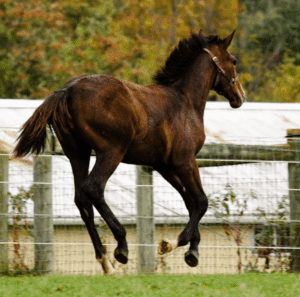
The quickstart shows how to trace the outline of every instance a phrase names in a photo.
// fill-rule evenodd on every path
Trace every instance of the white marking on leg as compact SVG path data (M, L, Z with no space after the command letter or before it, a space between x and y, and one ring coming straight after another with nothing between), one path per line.
M84 211L87 216L88 218L89 216L89 215L88 211L84 208L83 209Z
M100 259L97 259L97 261L101 264L104 274L104 276L111 275L115 275L115 270L112 265L108 257L106 256L108 255L102 255L104 256Z
M161 255L168 253L169 253L174 250L178 247L178 240L173 240L165 239L161 241L159 245L158 252Z
M176 239L177 240L173 240L168 243L170 244L172 248L171 251L176 249L177 247L178 249L178 240Z

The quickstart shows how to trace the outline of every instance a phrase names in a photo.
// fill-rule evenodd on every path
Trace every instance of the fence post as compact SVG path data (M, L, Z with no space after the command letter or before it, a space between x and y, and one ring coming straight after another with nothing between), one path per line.
M289 182L289 186L290 208L290 219L293 221L299 221L291 223L290 231L291 247L295 247L299 248L299 249L291 250L292 259L292 263L291 267L293 272L299 273L300 271L300 163L288 163ZM287 132L288 142L291 150L293 150L295 156L294 161L300 162L300 129L288 129Z
M34 226L35 248L35 269L38 273L43 274L51 272L53 267L53 229L52 206L52 155L45 156L37 156L34 161Z
M153 274L155 270L155 255L154 236L155 224L154 226L153 207L153 181L152 168L145 166L136 166L137 174L137 178L136 182L137 186L137 222L138 250L138 273L149 274Z
M8 241L8 215L7 217L8 209L8 169L9 165L7 152L0 152L0 243L0 273L6 272L8 269L8 245L6 244Z

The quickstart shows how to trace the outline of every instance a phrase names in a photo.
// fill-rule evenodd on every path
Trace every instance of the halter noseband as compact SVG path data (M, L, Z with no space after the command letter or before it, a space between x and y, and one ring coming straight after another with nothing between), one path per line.
M232 78L228 76L223 68L220 63L218 58L209 50L207 48L203 48L203 50L209 54L211 56L212 60L216 66L218 71L218 73L216 79L214 83L214 87L218 84L219 80L219 75L221 74L228 80L230 85L229 87L233 87L236 83L238 79L238 76L237 76L234 78Z

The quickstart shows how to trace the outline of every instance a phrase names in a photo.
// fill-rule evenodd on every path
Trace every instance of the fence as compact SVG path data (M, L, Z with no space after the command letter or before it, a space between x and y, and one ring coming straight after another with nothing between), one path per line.
M162 238L176 239L188 220L188 214L182 199L175 190L156 173L144 167L121 164L107 184L105 195L109 205L125 227L129 246L129 261L127 265L114 263L118 274L155 273L232 273L254 271L299 271L300 248L299 237L300 212L299 201L299 156L299 145L298 130L290 130L287 134L288 138L282 136L273 138L269 135L259 138L234 136L225 138L213 134L210 120L206 120L208 138L205 145L197 156L203 186L210 203L209 209L199 225L201 236L199 265L195 268L188 267L184 261L184 254L188 247L182 247L169 254L161 256L156 253L158 244ZM69 162L63 155L58 154L60 147L55 145L56 154L45 154L36 158L31 157L21 160L9 160L11 147L5 147L0 140L0 187L0 272L13 271L18 272L35 271L39 273L74 274L102 274L101 268L95 259L93 246L74 202L73 179ZM115 240L100 216L96 216L95 221L100 235L113 261L113 251L116 246ZM17 129L6 127L2 141L8 134L15 134ZM284 120L291 128L296 126L289 118ZM235 126L231 126L229 131L234 131ZM214 109L214 122L217 117Z
M158 243L164 236L174 240L183 228L188 216L181 198L155 173L145 167L126 166L117 171L112 182L108 184L106 192L108 202L127 230L130 253L130 261L126 266L115 263L118 272L128 274L161 272L168 273L234 273L254 270L261 271L299 271L299 217L300 211L299 204L299 145L298 130L290 130L287 144L275 145L240 145L224 143L212 143L205 145L196 158L202 173L202 181L210 201L210 209L201 222L200 229L202 237L200 248L200 265L196 268L188 268L182 259L186 248L180 248L172 254L160 256L156 253ZM28 160L9 169L8 155L1 152L1 217L0 221L1 231L1 270L34 270L40 273L50 272L59 273L84 273L89 274L102 273L95 259L92 245L73 202L73 188L72 175L66 158L58 155L42 155L33 160ZM115 247L115 241L101 218L96 218L100 235L111 256ZM20 186L24 187L24 191L16 190ZM7 195L9 184L11 193Z

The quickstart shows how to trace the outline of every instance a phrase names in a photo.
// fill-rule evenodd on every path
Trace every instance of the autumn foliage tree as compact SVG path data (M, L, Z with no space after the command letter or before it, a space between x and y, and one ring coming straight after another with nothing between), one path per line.
M118 0L47 0L0 0L0 98L43 98L50 92L59 88L70 79L78 75L90 73L105 73L121 78L144 84L150 83L155 72L164 62L172 47L182 38L187 36L191 30L198 30L202 28L208 33L218 34L224 37L233 31L237 26L240 7L238 0L233 0L225 2L221 0Z
M0 89L2 97L37 98L44 97L49 91L59 87L70 78L76 75L98 71L105 71L106 66L100 54L108 45L100 41L105 34L97 34L103 27L96 26L102 24L101 16L91 5L87 6L83 1L62 1L58 2L37 0L29 1L1 1L0 12L1 16L0 27L2 39L0 61L3 78ZM106 19L110 16L102 16Z

